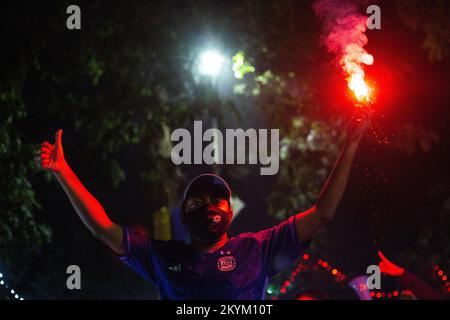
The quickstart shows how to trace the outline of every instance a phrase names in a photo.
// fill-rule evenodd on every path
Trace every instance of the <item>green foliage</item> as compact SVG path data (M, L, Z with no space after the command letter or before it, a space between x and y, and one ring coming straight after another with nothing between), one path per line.
M29 143L15 124L27 116L27 112L21 96L22 92L16 83L12 82L9 86L4 88L0 94L0 164L0 174L1 178L0 183L0 222L0 256L4 264L10 263L10 257L16 257L23 258L25 253L38 252L39 247L50 240L51 232L48 226L42 223L40 215L35 213L42 208L37 201L35 191L29 179L36 171L33 161L36 149L34 145Z
M342 129L342 123L338 120L333 123L327 123L323 120L314 118L313 111L307 106L311 102L298 91L293 89L301 83L307 83L309 79L292 77L292 72L276 76L271 70L266 70L260 74L256 74L247 86L243 94L253 97L255 105L260 106L260 110L264 113L269 128L280 128L281 143L280 150L280 169L268 201L268 213L280 219L285 219L297 211L305 209L313 204L317 197L337 154L341 140L338 134Z
M396 131L395 138L394 142L396 149L408 155L411 155L417 152L430 152L434 144L439 143L439 137L437 133L433 130L427 129L420 125L409 124L401 125Z
M450 37L450 31L448 27L448 18L450 14L450 8L446 0L435 0L431 1L417 0L396 0L395 2L400 20L408 27L415 31L420 31L424 36L422 44L423 49L427 52L429 60L433 62L439 62L449 55Z
M232 69L234 73L235 78L238 79L242 79L246 74L254 72L255 70L254 66L251 65L245 58L244 52L240 51L239 50L232 58L233 66L232 64Z

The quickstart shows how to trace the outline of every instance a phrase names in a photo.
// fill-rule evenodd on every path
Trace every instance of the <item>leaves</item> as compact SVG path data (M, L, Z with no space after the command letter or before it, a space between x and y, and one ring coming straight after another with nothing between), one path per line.
M439 142L439 138L438 134L434 131L430 129L425 129L422 125L406 124L401 126L396 129L395 138L395 147L400 151L405 153L410 156L417 152L430 152L433 145Z
M413 30L419 30L425 35L422 45L424 49L428 54L428 57L431 62L439 62L449 55L450 37L450 32L448 26L448 17L450 14L450 9L445 0L434 0L430 1L418 0L396 0L395 2L398 14L401 20L405 25Z

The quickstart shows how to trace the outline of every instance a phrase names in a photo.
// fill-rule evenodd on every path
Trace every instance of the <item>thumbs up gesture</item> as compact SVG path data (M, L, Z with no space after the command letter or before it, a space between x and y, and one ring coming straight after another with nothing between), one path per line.
M58 129L55 134L55 142L56 143L52 144L45 140L41 145L41 149L37 151L37 156L35 159L38 165L43 169L50 172L55 173L60 172L62 168L65 163L64 154L61 139L62 133L62 129Z

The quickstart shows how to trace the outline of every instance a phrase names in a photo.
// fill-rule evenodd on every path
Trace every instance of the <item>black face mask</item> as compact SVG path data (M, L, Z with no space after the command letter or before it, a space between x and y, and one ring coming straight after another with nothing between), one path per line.
M188 232L195 237L203 241L210 242L218 240L224 234L225 234L228 228L231 215L230 212L224 211L213 206L203 205L182 215L182 220L185 225Z

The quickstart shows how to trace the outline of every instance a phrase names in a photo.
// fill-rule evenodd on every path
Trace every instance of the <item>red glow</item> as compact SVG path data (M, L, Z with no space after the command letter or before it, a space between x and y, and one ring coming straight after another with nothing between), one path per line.
M375 292L370 292L370 296L373 297L375 296Z
M337 269L334 269L330 272L334 275L336 275L338 273Z
M399 294L399 292L398 291L394 291L393 294L393 296L397 297Z
M304 260L307 260L311 257L307 254L304 254L303 257Z
M283 294L286 294L287 291L286 288L283 288L279 291Z
M376 295L377 298L381 298L382 296L382 295L379 291Z
M326 268L328 267L328 264L325 260L322 264L323 267Z
M438 271L438 276L442 276L443 275L443 271L441 270Z
M447 280L447 276L445 274L443 277L442 275L442 280L445 281Z

